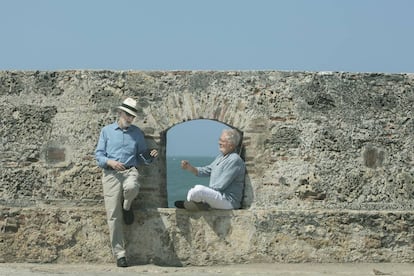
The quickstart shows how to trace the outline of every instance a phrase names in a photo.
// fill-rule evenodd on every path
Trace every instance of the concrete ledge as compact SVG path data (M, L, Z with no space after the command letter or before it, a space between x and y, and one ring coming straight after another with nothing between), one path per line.
M315 210L302 210L258 209L223 211L191 212L183 210L160 208L159 209L137 210L134 224L125 228L127 239L128 258L132 264L152 264L175 266L252 263L333 262L413 262L414 211L361 211L345 210L339 211L319 209ZM100 263L113 262L109 246L109 237L103 207L75 207L65 208L47 206L32 208L18 208L0 207L1 232L0 237L0 262L69 263Z

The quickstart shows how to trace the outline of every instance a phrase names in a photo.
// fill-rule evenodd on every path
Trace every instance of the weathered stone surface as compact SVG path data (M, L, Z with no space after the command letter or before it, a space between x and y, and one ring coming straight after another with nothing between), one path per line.
M152 262L168 264L202 264L275 261L291 262L312 261L413 261L412 211L414 206L413 134L414 74L396 74L324 72L232 71L227 72L173 71L169 72L97 71L20 72L4 71L0 73L0 107L3 115L0 120L0 206L2 228L0 247L3 261L11 260L45 262L111 261L102 201L101 172L94 161L94 150L101 127L115 120L114 109L126 95L139 99L138 124L145 132L148 145L159 149L160 156L151 166L140 168L141 191L133 206L141 220L128 229L130 256L138 263ZM167 207L166 170L166 132L175 125L193 119L212 119L234 127L243 132L243 154L247 168L246 189L242 211L193 214L160 208Z
M101 210L75 209L66 208L62 209L56 209L52 207L39 208L31 209L10 209L4 208L1 212L1 218L0 222L1 226L1 252L0 261L5 262L41 262L41 263L58 261L65 262L71 262L75 261L82 262L103 262L111 260L108 250L108 237L109 233L106 229L106 220Z
M151 263L174 266L266 262L413 262L414 213L407 211L330 211L317 209L309 210L252 209L248 210L189 212L185 210L167 209L140 210L135 212L136 220L133 225L126 227L128 257L131 263L138 264ZM68 207L56 208L51 205L38 208L6 208L2 210L0 224L1 251L0 260L4 262L76 262L96 262L101 263L113 261L110 253L109 240L103 208Z

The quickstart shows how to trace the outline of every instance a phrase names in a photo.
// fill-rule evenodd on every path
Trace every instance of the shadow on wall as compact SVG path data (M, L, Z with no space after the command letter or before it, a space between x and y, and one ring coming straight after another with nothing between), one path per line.
M142 165L138 167L140 188L138 195L135 199L132 206L133 210L146 209L163 208L167 207L166 180L166 170L165 151L165 147L162 142L158 144L155 139L146 137L147 146L150 148L154 148L158 149L159 154L158 158L154 159L151 164L147 165Z
M193 252L196 254L200 254L205 256L201 261L197 258L190 257L190 258L183 260L182 265L186 266L191 265L213 265L222 262L220 256L218 259L214 251L203 250L203 249L212 245L209 244L216 242L216 241L225 246L231 251L231 246L230 242L233 238L231 236L239 233L234 233L232 219L234 212L233 210L225 210L201 211L193 212L181 209L177 209L176 214L176 226L179 230L176 234L174 238L177 243L181 247L178 249L188 252ZM183 238L185 241L178 242ZM195 249L193 245L197 245Z
M174 237L174 231L172 231L162 218L160 213L155 210L150 211L136 211L135 214L136 219L132 225L126 227L127 246L128 258L130 264L135 265L153 264L161 266L168 266L181 267L183 264L176 252ZM142 233L148 233L151 232L152 234L143 235Z
M253 203L254 198L254 194L250 179L248 172L246 170L245 181L245 182L243 194L242 205L241 209L249 209Z

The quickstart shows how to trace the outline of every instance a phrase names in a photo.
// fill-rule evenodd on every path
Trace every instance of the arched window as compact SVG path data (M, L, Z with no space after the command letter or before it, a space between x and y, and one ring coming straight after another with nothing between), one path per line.
M221 134L222 130L228 127L224 124L213 120L199 119L178 124L169 129L166 136L166 151L167 183L168 207L174 207L175 200L184 200L188 190L196 184L200 184L208 186L209 178L196 177L191 173L181 169L181 160L188 160L194 166L202 166L210 164L219 153L218 145L218 141Z

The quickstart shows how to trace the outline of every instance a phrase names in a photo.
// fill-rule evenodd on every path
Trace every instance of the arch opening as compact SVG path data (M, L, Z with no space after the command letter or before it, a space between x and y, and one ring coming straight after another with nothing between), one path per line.
M198 177L187 171L181 169L181 160L188 160L194 166L202 166L210 164L220 152L218 146L218 140L223 129L232 127L218 121L207 119L197 119L178 124L167 130L166 137L166 179L168 208L173 208L175 200L184 200L190 188L197 184L208 186L209 182L209 177Z

